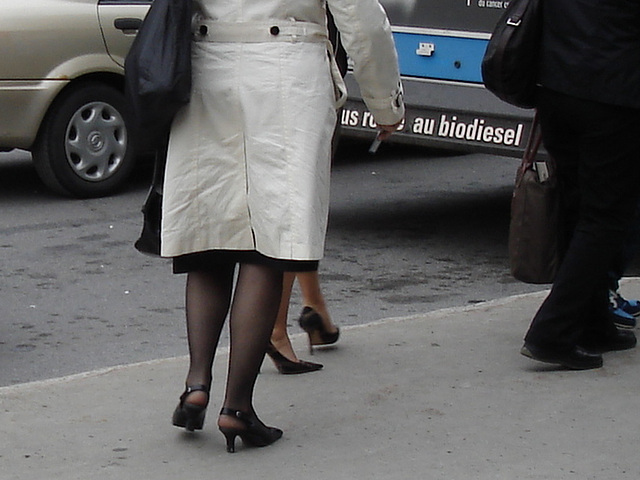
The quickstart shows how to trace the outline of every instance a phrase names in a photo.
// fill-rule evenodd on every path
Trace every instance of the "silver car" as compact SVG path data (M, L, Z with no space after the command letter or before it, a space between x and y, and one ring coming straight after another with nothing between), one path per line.
M58 193L79 197L96 197L111 194L123 185L134 165L136 154L134 136L131 131L131 114L123 93L124 58L152 0L0 0L0 150L22 149L31 151L36 170L46 185Z

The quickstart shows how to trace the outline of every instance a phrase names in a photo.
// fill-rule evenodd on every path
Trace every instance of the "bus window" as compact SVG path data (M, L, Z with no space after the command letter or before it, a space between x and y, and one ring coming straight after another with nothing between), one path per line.
M488 152L509 156L521 156L528 137L533 112L506 104L487 91L482 84L480 66L491 32L509 2L505 0L381 0L390 18L399 59L399 64L405 90L406 120L400 132L392 137L391 141L467 151ZM356 82L349 73L346 79L350 95L340 117L343 135L373 138L376 125L360 98Z

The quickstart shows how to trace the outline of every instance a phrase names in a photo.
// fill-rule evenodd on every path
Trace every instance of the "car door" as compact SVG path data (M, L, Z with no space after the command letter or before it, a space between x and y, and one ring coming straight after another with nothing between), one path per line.
M0 80L35 81L65 79L71 78L78 63L91 63L91 57L105 52L98 25L95 5L97 0L83 0L72 2L57 0L42 2L35 0L0 0Z
M121 66L124 66L124 60L138 29L148 10L153 0L100 0L98 3L98 13L101 27L106 47L109 54L113 60Z

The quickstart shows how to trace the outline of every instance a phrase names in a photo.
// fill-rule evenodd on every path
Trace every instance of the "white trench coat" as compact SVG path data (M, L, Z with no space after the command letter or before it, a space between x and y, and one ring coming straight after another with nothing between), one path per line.
M199 13L194 21L192 101L175 117L171 133L164 188L162 235L162 255L168 257L209 250L255 250L271 258L294 260L317 260L322 257L329 205L330 141L335 124L342 79L332 74L332 65L327 54L325 0L193 0ZM326 0L341 34L343 43L354 63L354 71L369 109L380 124L396 124L404 115L396 54L387 18L377 0Z

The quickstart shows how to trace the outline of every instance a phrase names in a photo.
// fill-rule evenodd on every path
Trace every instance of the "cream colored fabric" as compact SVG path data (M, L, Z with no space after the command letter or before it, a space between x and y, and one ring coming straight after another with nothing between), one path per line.
M275 259L316 260L322 257L329 205L330 140L336 120L336 93L324 41L238 41L238 42L196 41L193 45L193 86L191 102L177 116L172 127L164 191L162 239L162 255L168 257L212 249L256 250ZM392 124L400 120L404 112L394 47L384 12L376 0L328 0L337 24L343 31L343 40L356 65L355 71L368 104L379 123ZM324 1L318 0L196 0L196 6L213 30L217 21L228 23L266 22L275 26L296 21L325 25Z

